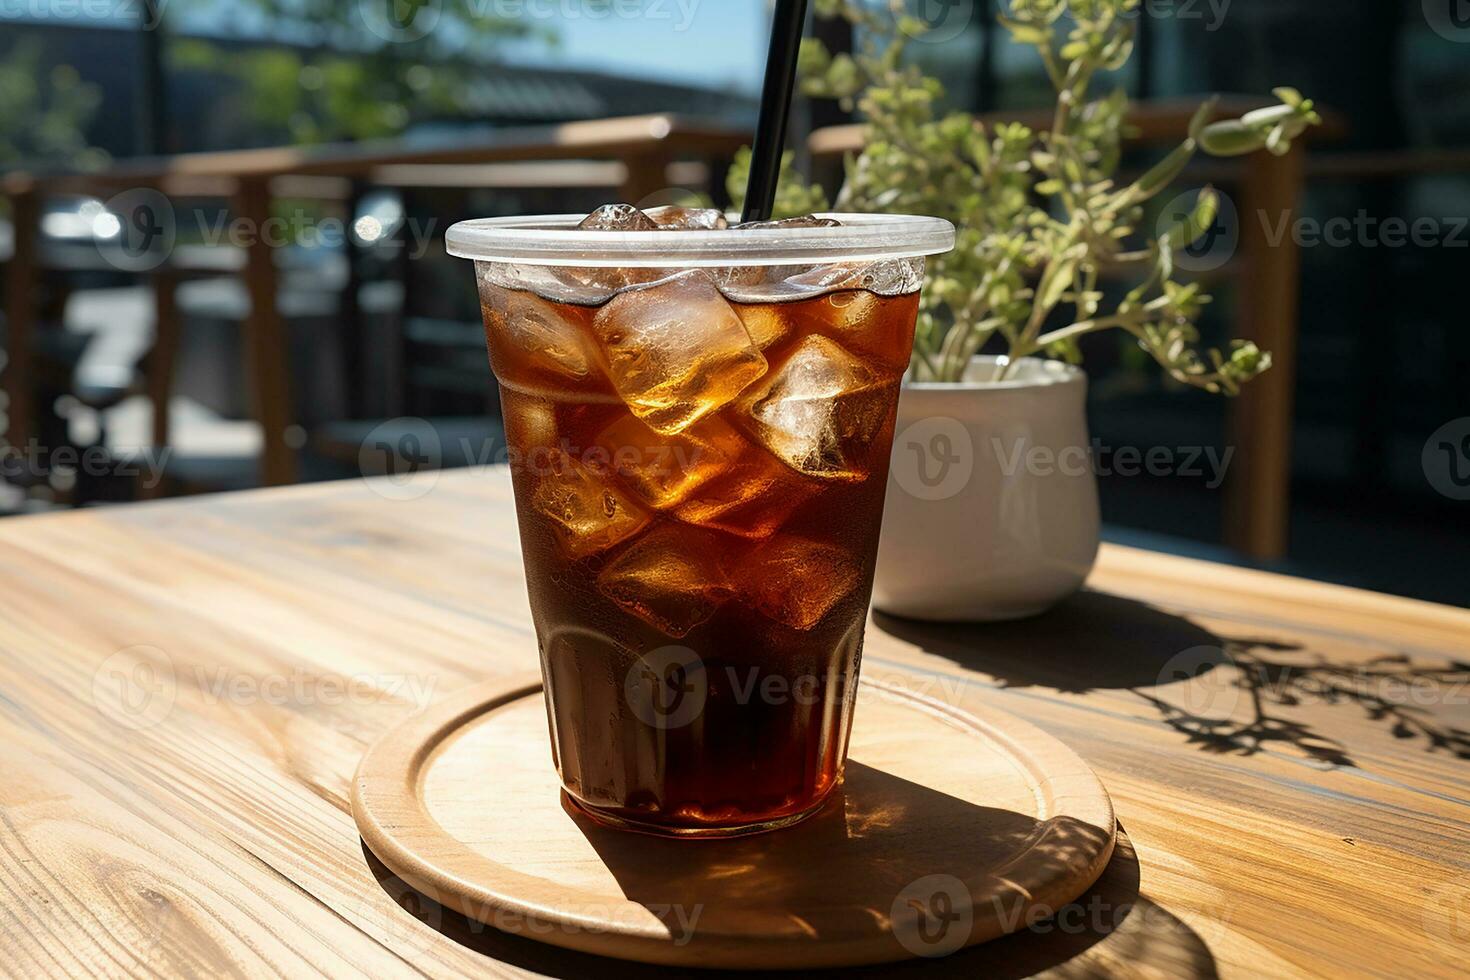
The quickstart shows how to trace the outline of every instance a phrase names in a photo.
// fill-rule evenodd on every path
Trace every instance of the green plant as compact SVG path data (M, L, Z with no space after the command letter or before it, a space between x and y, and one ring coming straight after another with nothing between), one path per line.
M106 165L109 158L104 150L89 145L86 130L101 105L101 88L83 81L74 66L61 63L46 70L42 45L36 38L17 40L0 59L0 165L62 165L81 170L94 170Z
M801 56L802 88L809 96L836 99L859 112L869 128L865 150L846 161L846 179L835 204L837 210L932 214L950 219L958 229L956 249L929 262L910 373L918 380L958 381L973 355L999 336L1011 363L1037 353L1079 361L1078 338L1108 328L1123 328L1179 382L1230 395L1270 366L1270 354L1243 340L1201 353L1196 322L1208 298L1198 285L1178 280L1173 257L1209 229L1216 217L1219 196L1208 186L1200 193L1194 211L1154 239L1139 232L1144 204L1171 185L1198 151L1229 157L1264 149L1281 155L1308 126L1321 122L1311 103L1293 89L1276 89L1280 104L1214 123L1214 100L1199 107L1183 143L1139 179L1123 187L1116 182L1127 100L1121 89L1095 98L1091 90L1099 72L1119 70L1132 55L1136 0L1010 0L1001 21L1015 42L1036 48L1058 95L1051 127L1039 133L1017 123L986 125L969 113L940 114L942 86L903 59L908 38L923 35L923 23L904 14L902 0L877 9L856 0L816 0L817 15L847 18L860 41L858 53L831 55L819 41L806 41ZM792 172L777 204L778 214L811 210L814 193ZM1101 283L1105 275L1133 269L1140 282L1107 309ZM732 193L744 187L739 166L731 176Z
M369 4L322 0L192 0L190 14L210 9L215 17L238 13L242 6L259 23L262 36L302 39L295 45L263 43L228 49L208 38L179 36L169 44L170 70L228 75L237 85L229 96L241 113L269 139L305 144L394 137L418 119L474 118L484 113L475 100L484 87L484 65L495 58L503 41L526 38L554 44L555 36L527 19L493 15L487 5L442 3L426 8L426 0L369 0L372 13L385 17L383 24L406 28L422 17L423 35L390 42L368 24ZM175 12L165 13L165 23L170 24Z

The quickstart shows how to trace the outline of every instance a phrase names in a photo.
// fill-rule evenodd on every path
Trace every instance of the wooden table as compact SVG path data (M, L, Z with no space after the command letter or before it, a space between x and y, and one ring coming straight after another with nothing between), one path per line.
M382 482L358 481L6 520L0 528L0 970L18 975L275 974L647 976L659 972L591 958L476 926L416 899L364 853L349 810L348 781L365 746L416 706L482 678L536 668L507 475L497 469L420 476L412 501ZM1091 762L1113 793L1126 841L1092 894L1057 920L945 961L890 969L945 975L1449 975L1465 965L1470 912L1470 612L1118 547L1105 547L1089 591L1038 621L986 627L931 627L876 617L869 629L865 671L915 670L939 684L971 683L988 702L1028 718L1068 742Z

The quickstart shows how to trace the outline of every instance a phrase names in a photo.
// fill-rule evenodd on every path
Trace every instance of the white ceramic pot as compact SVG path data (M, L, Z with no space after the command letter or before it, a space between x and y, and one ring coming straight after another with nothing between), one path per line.
M873 598L875 608L894 615L935 621L988 621L1020 618L1040 613L1078 590L1092 568L1099 542L1099 509L1085 416L1086 375L1079 369L1059 362L1028 358L1019 363L1006 381L997 381L999 358L976 357L961 383L906 383L900 401Z

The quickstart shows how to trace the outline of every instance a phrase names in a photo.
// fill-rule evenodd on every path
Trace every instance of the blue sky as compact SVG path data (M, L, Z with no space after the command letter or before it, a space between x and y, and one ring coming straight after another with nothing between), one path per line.
M521 64L590 69L751 93L759 91L769 30L771 0L399 0L448 8L454 4L472 17L515 18L559 39L553 46L540 41L511 42L502 48L506 60ZM48 0L16 0L9 7L0 2L0 21L17 20L61 26L129 28L136 22L139 0L101 0L55 5ZM257 7L237 0L161 0L164 11L173 28L210 34L258 34L263 28ZM386 0L340 0L377 12Z
M768 40L769 12L767 0L625 0L622 11L641 10L641 16L609 16L596 20L563 16L561 12L582 10L580 3L548 0L542 9L557 11L557 16L538 21L558 34L559 44L549 50L543 45L518 44L507 50L507 59L522 63L587 68L635 76L694 82L710 87L729 87L747 92L759 91Z

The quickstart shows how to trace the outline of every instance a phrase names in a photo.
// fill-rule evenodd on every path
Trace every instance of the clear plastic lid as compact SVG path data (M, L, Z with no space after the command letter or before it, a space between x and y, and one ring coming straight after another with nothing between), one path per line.
M446 233L446 249L452 255L476 261L574 267L671 267L766 266L902 259L949 252L955 244L953 224L940 218L906 215L825 213L816 216L837 219L839 227L772 227L714 230L601 231L576 229L586 215L552 215L475 219L455 223Z

